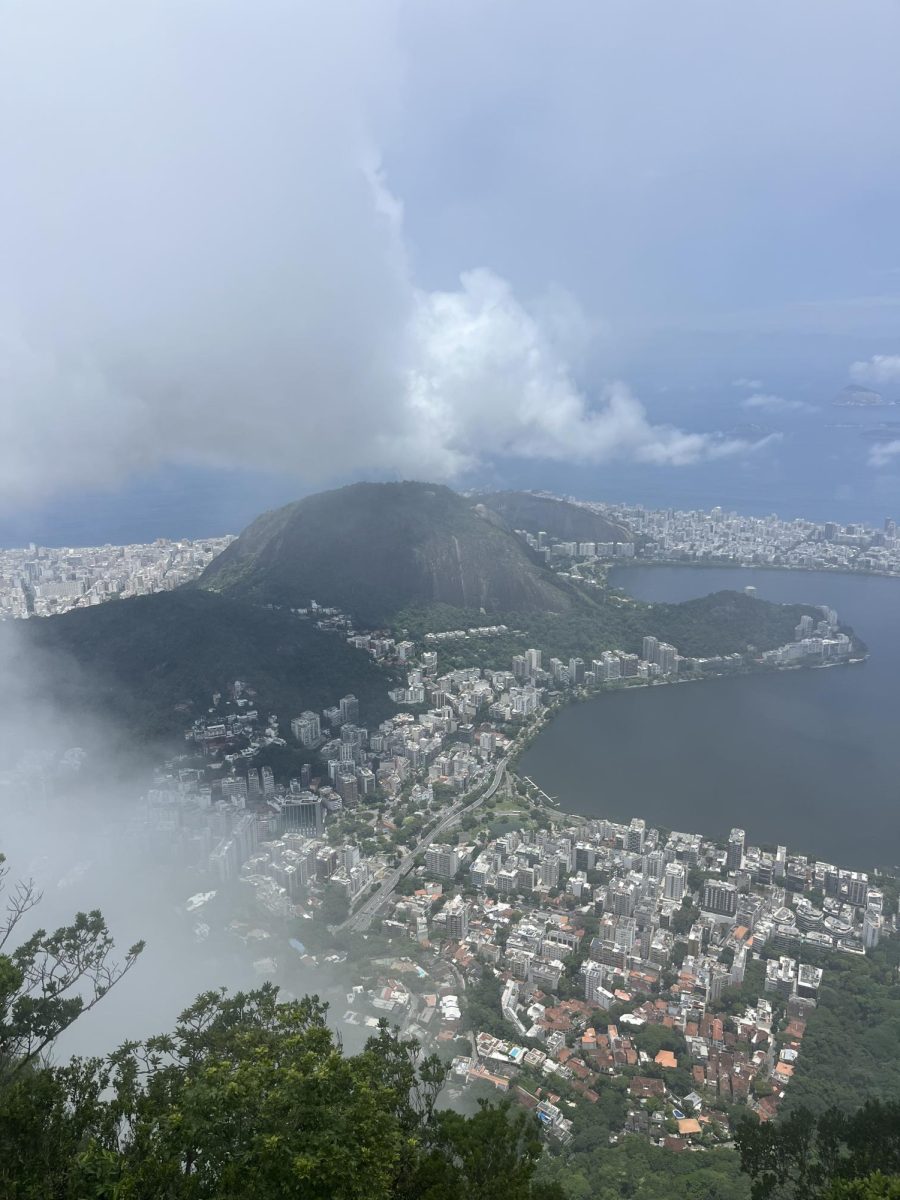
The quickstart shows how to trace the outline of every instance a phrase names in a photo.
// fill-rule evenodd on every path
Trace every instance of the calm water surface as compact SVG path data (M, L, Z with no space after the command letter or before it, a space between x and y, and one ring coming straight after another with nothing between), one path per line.
M718 836L742 825L753 842L775 842L853 868L900 865L900 580L826 573L704 568L636 567L617 571L613 582L635 596L648 601L678 601L723 589L756 585L758 595L771 601L828 604L853 626L870 648L871 659L861 666L715 679L697 683L606 694L563 711L525 754L521 769L560 801L562 809L623 820L637 815L666 827Z

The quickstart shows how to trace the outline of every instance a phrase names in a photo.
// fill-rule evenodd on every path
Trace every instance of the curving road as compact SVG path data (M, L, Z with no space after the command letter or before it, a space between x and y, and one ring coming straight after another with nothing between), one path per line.
M437 840L462 816L478 807L493 796L503 781L510 755L506 755L496 766L492 780L481 796L466 804L463 796L442 815L438 823L422 836L415 846L404 855L399 864L384 878L378 891L371 897L341 925L334 927L334 931L347 929L359 931L367 929L374 915L396 887L400 879L412 869L415 859L428 845Z

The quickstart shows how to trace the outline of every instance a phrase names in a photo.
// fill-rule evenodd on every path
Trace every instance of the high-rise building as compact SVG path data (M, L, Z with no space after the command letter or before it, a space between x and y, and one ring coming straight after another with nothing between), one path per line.
M882 918L880 914L868 908L864 914L863 923L863 945L867 951L873 949L878 945L882 929Z
M459 854L456 848L447 844L433 844L427 848L425 856L425 865L428 872L441 878L452 879L457 873L459 869Z
M340 702L340 724L357 724L359 717L359 702L353 694L349 694L341 698Z
M526 651L526 661L529 675L533 675L541 670L542 658L542 652L540 649L530 648Z
M446 907L447 920L446 927L448 937L460 942L467 934L470 909L469 905L463 900L462 896L456 895Z
M267 798L273 796L275 792L275 787L274 774L272 768L268 766L263 766L260 770L263 795Z
M356 775L351 771L340 771L337 776L335 786L342 800L344 809L353 809L358 806L359 798L359 789Z
M847 900L849 904L859 907L864 907L867 901L868 887L868 876L862 872L850 871L843 874L842 885L846 890Z
M629 853L638 854L642 854L643 852L646 829L645 821L640 818L632 818L626 837L626 848Z
M660 880L663 876L666 864L664 851L656 848L644 857L643 872L648 879L656 881Z
M313 793L301 791L286 798L281 808L281 825L282 833L293 832L301 833L305 836L315 838L321 837L324 831L324 813L321 801Z
M584 682L585 672L585 663L583 659L577 657L570 659L569 665L569 683L573 686L578 686Z
M661 674L665 676L670 676L676 674L678 665L677 654L675 647L667 643L661 642L658 647L657 654L657 661L660 667Z
M701 909L717 915L728 916L736 915L738 893L734 884L717 880L710 879L705 881L702 893Z
M315 747L321 739L321 722L317 713L310 711L305 711L298 717L294 718L291 722L291 729L294 736L305 748Z
M660 644L657 638L653 636L644 636L642 643L642 652L641 656L644 661L655 663L659 661L658 654Z
M560 876L560 863L557 855L553 855L542 858L540 862L540 881L542 885L549 887L553 887L557 886Z
M611 912L617 916L629 917L633 914L637 898L637 889L634 884L621 880L613 880L608 890L607 903Z
M666 865L664 876L664 898L670 900L680 902L683 898L685 891L685 871L682 863L674 862Z
M727 851L727 870L732 871L739 870L742 866L745 847L745 833L743 829L733 828L729 835Z

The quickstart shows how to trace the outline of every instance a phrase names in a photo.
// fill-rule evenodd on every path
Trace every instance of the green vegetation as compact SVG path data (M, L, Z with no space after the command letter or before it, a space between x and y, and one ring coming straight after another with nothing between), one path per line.
M850 1115L833 1107L816 1115L806 1109L798 1109L785 1119L761 1124L749 1118L739 1125L736 1137L742 1168L752 1181L752 1200L831 1200L838 1197L895 1195L900 1171L900 1103L885 1104L873 1099Z
M382 1026L359 1055L345 1055L316 996L282 1004L272 984L248 993L205 992L182 1015L171 1033L122 1046L106 1057L52 1065L44 1057L62 1032L105 995L136 964L143 947L138 943L117 966L112 941L100 913L84 914L51 935L41 930L15 946L17 929L39 898L30 886L7 892L0 930L0 1195L11 1200L232 1200L251 1195L262 1200L420 1200L701 1200L900 1200L900 1103L870 1102L854 1113L800 1109L781 1121L761 1124L747 1114L736 1129L737 1152L714 1148L711 1131L706 1154L678 1154L656 1148L640 1133L615 1143L628 1105L625 1079L600 1079L593 1105L564 1080L554 1082L576 1119L571 1145L546 1150L535 1115L510 1103L481 1103L472 1116L439 1107L447 1064ZM498 1024L499 983L488 974L469 991L469 1011L483 1028ZM652 1027L634 1035L642 1050L684 1049L679 1032ZM525 1069L521 1086L534 1090L546 1082ZM0 858L0 891L8 873Z
M359 698L362 718L373 724L395 710L387 695L391 679L362 652L348 646L342 636L321 631L310 620L189 589L181 590L109 603L36 621L8 623L0 632L11 643L17 675L33 687L52 678L53 699L66 713L98 715L142 744L179 736L195 717L207 713L214 692L224 692L238 678L256 691L251 701L263 717L277 712L285 738L290 739L289 719L307 707L317 711L351 692ZM52 664L52 672L41 670L45 661Z
M475 1195L490 1200L561 1200L561 1191L533 1180L542 1145L536 1121L524 1111L485 1106L468 1118L436 1106L447 1068L436 1056L423 1057L414 1041L403 1041L383 1025L360 1054L346 1057L325 1021L326 1009L315 997L282 1004L270 983L251 993L206 992L184 1013L171 1033L122 1046L104 1059L76 1059L57 1067L42 1059L61 1033L104 996L136 963L143 945L135 945L119 966L112 960L113 944L100 913L79 914L71 925L48 935L41 929L13 948L15 931L40 898L28 884L8 891L0 932L0 1033L0 1195L9 1200L159 1200L231 1200L252 1195L262 1200L301 1196L314 1200L458 1200ZM0 892L8 872L0 858Z
M257 991L230 997L208 992L184 1013L171 1034L124 1046L104 1060L73 1061L65 1067L33 1069L0 1089L0 1191L4 1197L81 1198L86 1196L220 1200L251 1196L264 1200L301 1196L313 1200L410 1200L461 1200L468 1195L497 1200L554 1200L561 1192L533 1182L541 1145L537 1124L524 1111L484 1106L471 1118L436 1108L446 1069L437 1057L422 1058L414 1043L402 1041L383 1027L359 1055L345 1056L325 1022L325 1008L315 998L279 1005L275 988L267 984Z
M789 1114L803 1107L817 1113L832 1105L844 1111L857 1110L869 1097L900 1102L900 991L897 968L900 961L900 946L891 940L864 958L839 954L828 955L823 963L825 970L817 1007L810 1013L801 1054L782 1109Z
M363 483L315 495L258 518L202 575L199 587L259 602L305 607L312 601L340 608L368 627L386 626L403 606L420 603L444 603L490 613L521 609L525 611L568 611L576 602L569 590L493 513L478 514L471 503L445 486L408 482L384 484Z
M560 1184L570 1200L730 1200L750 1200L749 1182L741 1172L737 1153L723 1149L713 1149L706 1153L676 1153L655 1147L639 1136L625 1138L620 1144L610 1146L607 1138L598 1135L595 1146L588 1150L573 1149L571 1153L555 1155L541 1164L540 1178Z
M523 508L539 507L549 529L551 510L563 523L587 521L589 540L598 540L597 523L607 529L605 520L569 505L520 494L481 498L478 506L446 488L418 483L356 485L315 495L259 518L204 572L199 587L263 603L306 607L312 599L341 608L367 626L390 625L420 639L426 632L502 623L521 633L441 646L446 665L508 666L512 654L535 644L550 657L590 656L614 647L637 652L645 634L654 634L688 655L711 655L774 647L791 639L804 607L772 604L740 592L725 592L679 604L645 604L623 599L606 591L581 587L550 572L489 505L520 519Z
M712 656L746 652L749 645L761 651L792 641L800 617L811 610L803 606L774 604L740 592L725 591L677 604L647 604L635 601L623 606L604 591L577 592L579 607L565 613L502 612L486 617L484 613L442 605L407 605L396 614L395 628L407 631L411 638L421 640L427 632L476 627L490 622L506 624L509 632L497 637L476 637L437 644L442 665L446 667L476 666L508 670L513 656L534 645L543 649L545 663L555 656L566 662L572 657L590 659L611 648L639 654L644 636L653 635L671 643L685 656Z

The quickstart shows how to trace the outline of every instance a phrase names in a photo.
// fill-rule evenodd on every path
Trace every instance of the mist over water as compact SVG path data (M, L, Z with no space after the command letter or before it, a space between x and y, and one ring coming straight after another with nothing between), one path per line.
M863 665L823 670L788 671L610 693L563 711L525 754L521 769L560 800L562 809L624 821L635 815L665 827L723 837L737 824L753 842L786 844L791 852L808 853L841 866L860 869L900 865L900 580L826 573L761 570L648 567L617 570L612 582L644 601L678 601L719 590L754 585L760 598L779 602L825 604L834 607L868 645L871 658Z

